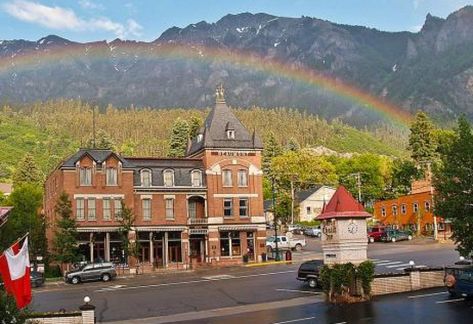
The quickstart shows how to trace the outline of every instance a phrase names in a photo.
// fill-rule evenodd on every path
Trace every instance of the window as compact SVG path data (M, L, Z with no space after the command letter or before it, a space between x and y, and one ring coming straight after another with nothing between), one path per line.
M169 187L173 186L174 184L174 178L173 171L171 170L167 170L165 171L164 172L164 186Z
M431 208L430 202L429 201L425 201L425 210L426 212L430 212Z
M106 168L106 184L109 186L113 186L117 185L117 169L115 168Z
M173 220L174 218L174 199L172 198L168 198L166 199L165 200L165 207L166 219L169 220Z
M111 208L110 199L108 198L104 198L103 201L103 219L107 221L111 220Z
M239 170L238 173L238 186L243 187L249 186L248 185L247 173L246 170Z
M196 218L196 213L197 203L194 201L189 201L189 217L192 218Z
M228 140L229 139L235 139L235 131L233 130L227 130L226 132Z
M88 211L87 213L87 217L89 221L94 221L96 218L96 202L95 198L89 198L87 201L87 207Z
M198 134L197 137L197 142L201 142L203 139L203 134Z
M152 181L152 176L150 170L145 170L141 171L141 185L144 187L151 187Z
M413 203L413 212L416 213L418 212L419 208L418 203Z
M384 207L382 207L381 210L382 217L386 217L386 208Z
M83 186L88 186L92 185L92 169L90 168L80 168L80 185Z
M397 206L395 205L393 205L392 208L392 214L395 216L397 216L398 212Z
M143 219L148 221L151 220L151 214L152 216L151 209L151 199L147 198L146 199L142 199L142 207Z
M231 198L227 198L225 199L224 200L224 217L232 217L233 215L233 201Z
M222 174L223 176L223 186L228 187L232 186L232 174L231 170L223 170Z
M200 187L202 185L201 172L196 170L197 171L192 171L191 175L192 181L192 186L195 187Z
M122 218L122 210L121 199L114 199L114 215L116 220L121 220Z
M76 219L80 221L84 220L84 199L80 198L79 197L76 201Z
M240 217L248 217L248 199L240 199L239 202L239 213Z
M307 206L306 209L307 214L311 214L311 207L309 206Z
M241 244L239 234L239 232L235 231L230 231L228 232L221 232L220 235L220 240L221 256L240 256L241 254Z
M402 204L401 207L401 212L402 214L406 214L407 211L406 204Z
M173 263L182 262L182 257L181 236L181 232L168 232L168 248L169 262Z

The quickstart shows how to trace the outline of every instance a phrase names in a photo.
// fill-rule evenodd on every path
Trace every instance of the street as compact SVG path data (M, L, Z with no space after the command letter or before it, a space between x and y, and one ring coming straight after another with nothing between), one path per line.
M248 314L254 315L258 323L270 323L305 317L316 317L323 321L334 322L343 321L344 308L330 316L330 307L323 303L323 296L320 292L311 290L304 284L296 280L296 272L302 260L321 256L320 243L317 239L309 239L309 244L302 253L294 253L294 264L282 264L257 267L237 267L192 271L177 273L164 273L138 276L133 278L123 278L107 283L98 282L81 284L76 286L68 285L63 283L51 284L35 290L32 307L33 311L56 311L60 309L75 310L81 305L84 296L89 296L96 307L97 321L128 321L134 319L156 317L149 323L185 321L201 319L202 323L228 321L218 318L226 315L231 322L243 321L249 324ZM444 244L411 241L392 244L377 243L369 245L369 256L377 265L376 272L391 272L400 271L410 260L414 260L416 265L441 266L455 262L459 257L452 244ZM351 319L381 314L376 307L383 307L384 299L389 297L384 297L372 304L349 305L345 314L353 312L360 315Z

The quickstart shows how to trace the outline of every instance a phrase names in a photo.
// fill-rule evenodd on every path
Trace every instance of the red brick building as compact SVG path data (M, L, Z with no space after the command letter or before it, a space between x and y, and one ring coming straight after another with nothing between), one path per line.
M431 184L431 179L428 174L425 179L413 182L411 186L411 193L391 200L377 201L374 205L374 218L381 224L401 229L408 229L413 231L417 231L420 225L420 232L424 234L432 234L434 230L433 197L434 189ZM450 230L449 224L441 217L437 215L436 219L438 232L442 235Z
M110 150L82 149L61 163L48 177L45 184L44 212L50 225L47 239L52 242L56 220L54 209L58 196L64 191L69 195L80 236L80 250L85 259L92 261L98 258L123 263L122 245L118 231L122 200L131 208L136 217L134 236L139 240L141 249L141 260L143 264L158 267L186 267L190 265L239 263L247 253L250 261L258 261L264 251L266 235L263 202L261 160L262 143L256 135L249 132L234 115L225 102L222 87L217 92L216 103L198 134L189 144L187 156L180 159L123 157Z

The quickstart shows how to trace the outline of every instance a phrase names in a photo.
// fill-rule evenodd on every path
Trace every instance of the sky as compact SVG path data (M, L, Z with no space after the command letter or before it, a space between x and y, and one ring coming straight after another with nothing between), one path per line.
M216 22L225 15L246 12L256 13L263 12L278 16L293 17L309 16L343 24L360 25L387 31L418 31L422 26L428 13L443 18L466 5L473 5L473 0L293 0L146 0L126 1L112 0L104 1L92 0L0 0L0 40L20 39L37 40L47 35L54 34L75 41L83 42L101 40L112 40L116 38L149 41L156 39L167 29L174 26L181 27L204 20L210 23Z

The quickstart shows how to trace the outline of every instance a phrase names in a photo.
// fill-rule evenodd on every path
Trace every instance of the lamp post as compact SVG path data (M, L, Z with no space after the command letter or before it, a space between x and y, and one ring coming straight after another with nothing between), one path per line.
M276 206L275 191L274 176L271 178L272 182L272 195L273 215L273 221L275 229L275 246L276 252L275 261L279 261L279 253L278 244L277 225L278 227L276 212Z

